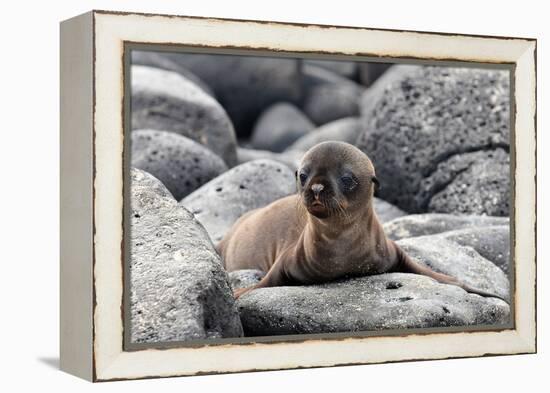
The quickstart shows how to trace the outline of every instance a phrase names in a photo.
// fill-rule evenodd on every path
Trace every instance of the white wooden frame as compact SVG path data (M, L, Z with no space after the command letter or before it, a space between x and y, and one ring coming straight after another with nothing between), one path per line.
M61 303L61 369L93 381L306 367L505 354L531 353L536 351L536 258L535 243L536 221L536 39L486 37L310 25L304 25L94 11L61 23L61 30ZM129 351L123 351L123 246L123 51L125 42L245 49L256 48L278 51L412 59L446 60L512 64L515 106L512 151L513 183L513 255L515 264L514 328L506 330L405 335L401 336L308 340L304 342L259 343Z

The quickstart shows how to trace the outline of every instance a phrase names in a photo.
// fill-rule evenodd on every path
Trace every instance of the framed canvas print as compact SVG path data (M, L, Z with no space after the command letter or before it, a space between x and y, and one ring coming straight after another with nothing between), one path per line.
M94 11L61 23L61 369L89 380L99 381L433 359L532 353L536 351L536 128L536 40L345 27Z

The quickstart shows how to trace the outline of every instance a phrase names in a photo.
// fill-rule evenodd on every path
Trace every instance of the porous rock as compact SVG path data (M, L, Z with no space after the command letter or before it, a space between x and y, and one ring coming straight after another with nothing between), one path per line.
M153 129L174 132L190 138L206 146L221 157L230 167L236 163L236 138L233 126L225 111L217 101L180 74L152 67L134 65L131 69L132 110L131 123L132 129Z
M357 146L367 153L375 164L377 175L383 182L384 186L378 196L409 212L437 211L508 215L509 210L507 194L509 186L505 179L508 175L506 156L509 148L509 127L510 107L509 72L504 70L414 66L397 65L392 67L365 92L361 101L361 111L365 124L365 129L356 142ZM437 187L426 187L425 180L433 176ZM482 183L491 178L497 182L487 186ZM458 168L457 163L463 160L467 164ZM479 200L471 201L472 195L476 195ZM481 176L481 182L471 178ZM462 193L463 189L468 187L472 190ZM500 191L504 197L497 197ZM430 192L420 192L428 188Z
M443 232L468 228L495 226L509 226L509 219L505 217L480 216L476 215L456 215L436 213L423 214L409 215L397 218L384 224L384 230L387 236L393 240L435 234Z
M220 260L205 230L186 209L179 205L166 188L154 177L137 169L131 169L131 237L130 241L131 317L131 340L136 343L153 343L242 336L242 328L227 277Z
M153 175L163 183L177 200L181 199L215 177L227 170L227 166L221 158L204 146L188 138L174 133L154 130L138 130L131 133L132 147L131 162L132 166L143 170Z
M188 54L171 53L167 55L178 64L188 69L199 77L209 85L231 118L239 137L246 137L250 135L254 122L262 111L272 104L281 101L293 103L299 102L302 95L300 67L298 60L289 58L278 58L226 55Z
M281 152L299 138L305 135L315 127L313 123L294 105L287 103L276 103L265 110L258 119L254 127L250 143L252 147L259 149L263 149L275 152Z
M363 125L359 118L355 117L347 117L330 122L319 127L313 130L300 138L288 147L286 151L299 151L304 152L319 143L327 141L339 141L354 144L359 134L363 128Z
M204 185L182 200L181 204L194 214L197 219L204 225L214 243L218 243L227 231L239 217L250 210L264 206L276 200L296 192L294 173L284 164L274 161L264 159L249 162L235 167Z
M262 288L254 290L242 296L237 303L246 336L262 336L312 333L324 333L370 331L393 329L445 327L485 324L504 324L509 322L509 306L502 300L495 298L485 298L468 293L458 287L439 283L429 277L404 273L390 273L351 279L319 285Z
M415 198L419 200L423 196L432 196L420 201L421 206L428 206L426 210L447 213L462 213L485 214L496 216L507 216L510 210L509 206L511 185L510 180L510 166L509 155L505 150L498 148L493 150L462 154L453 157L444 162L440 163L432 174L421 181L419 193Z

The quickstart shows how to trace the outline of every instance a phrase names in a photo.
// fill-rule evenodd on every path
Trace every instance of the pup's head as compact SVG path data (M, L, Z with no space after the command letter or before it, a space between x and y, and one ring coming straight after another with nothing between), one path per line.
M297 186L302 202L309 213L320 219L325 219L335 216L339 216L347 218L352 217L353 213L371 203L375 187L378 183L372 162L367 155L352 145L341 142L323 142L311 148L305 154L296 173Z

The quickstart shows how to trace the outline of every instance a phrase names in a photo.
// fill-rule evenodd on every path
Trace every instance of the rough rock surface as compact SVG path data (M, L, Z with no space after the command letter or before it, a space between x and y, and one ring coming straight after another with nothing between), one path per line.
M374 209L377 216L380 222L384 223L406 215L406 213L400 209L393 205L379 198L374 197L373 201Z
M179 54L171 53L169 57L178 64L188 69L199 77L211 87L217 98L229 115L239 136L244 137L250 135L254 122L262 111L273 103L282 101L296 103L301 99L300 68L299 61L295 59L226 55Z
M176 72L192 82L208 94L214 96L213 92L206 83L190 71L177 63L163 52L145 51L132 51L132 64L154 67Z
M384 181L384 187L380 191L380 197L409 212L423 212L428 210L508 215L509 209L507 195L510 185L505 180L508 176L506 155L509 148L509 71L460 68L412 66L398 65L391 68L364 94L360 109L367 129L357 139L357 146L366 152L376 165L377 176ZM437 186L429 188L428 194L420 191L426 188L425 179L432 177ZM496 182L486 186L487 177ZM471 178L484 175L481 181ZM473 195L478 195L476 200L468 200Z
M354 82L322 68L306 65L303 68L303 73L304 99L302 103L302 108L305 113L315 124L320 125L342 118L356 116L359 114L359 103L363 88Z
M132 92L132 129L153 129L174 132L190 138L206 146L221 157L230 167L236 163L236 137L232 124L225 111L216 100L183 76L174 72L151 67L133 65L131 70L132 74L131 88Z
M493 263L481 256L474 248L467 246L462 246L455 242L445 239L440 236L426 236L414 238L403 239L396 242L410 257L438 272L455 277L474 288L480 289L499 296L503 298L508 298L509 294L509 282L505 273Z
M200 339L242 336L242 328L225 272L206 232L190 213L177 203L157 179L143 171L131 169L131 264L130 268L131 286L131 339L135 343L181 341Z
M509 174L510 164L508 153L503 148L487 151L468 153L455 156L438 165L436 170L428 177L423 179L420 184L420 191L416 198L421 206L428 206L426 210L447 213L463 213L486 214L496 216L505 216L509 214L510 191L511 187ZM423 196L432 196L428 199L419 200Z
M354 144L363 127L363 125L360 119L356 117L349 117L330 122L313 130L300 138L288 147L286 151L300 151L304 152L319 143L327 141L340 141Z
M286 151L282 153L276 153L266 150L259 150L241 147L237 147L237 156L238 164L242 164L251 161L261 159L267 159L275 161L280 162L286 165L294 172L297 168L303 155L303 151Z
M296 192L294 173L286 165L270 160L256 160L238 166L225 173L206 184L182 200L181 204L194 214L197 219L202 223L210 235L213 242L218 243L227 231L241 215L253 209L264 206L278 199Z
M462 246L468 246L474 249L484 258L492 262L507 274L509 273L510 253L510 231L508 225L499 225L497 226L477 227L461 229L445 232L431 236L434 239L444 239L456 242Z
M131 133L132 147L131 162L132 166L143 170L153 175L163 183L178 201L218 175L226 171L227 167L222 159L204 146L188 138L174 133L154 130L138 130Z
M407 215L393 220L384 224L384 230L387 236L393 240L435 234L443 232L467 228L483 227L500 225L509 226L509 219L505 217L478 216L474 215L457 215L434 213L427 214Z
M352 279L320 285L310 286L276 287L254 290L242 296L237 303L246 336L253 336L382 330L391 329L438 327L486 324L506 324L509 320L509 306L502 300L495 298L485 298L468 293L456 286L441 284L427 277L403 273L391 273Z
M259 149L263 149L275 152L281 152L299 138L305 135L315 128L314 124L294 105L287 103L276 103L265 110L258 119L254 127L250 143L252 147Z

